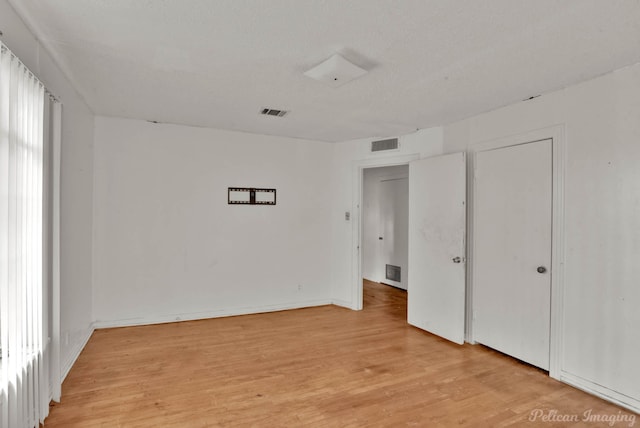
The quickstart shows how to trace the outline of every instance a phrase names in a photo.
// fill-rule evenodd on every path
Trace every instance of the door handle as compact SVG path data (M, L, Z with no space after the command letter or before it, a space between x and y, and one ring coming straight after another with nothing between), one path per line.
M383 240L383 237L380 237L377 239L382 240Z
M461 263L461 258L459 257L455 257L452 259L453 263Z
M542 274L546 272L547 271L546 267L542 266L540 266L536 269L538 273Z

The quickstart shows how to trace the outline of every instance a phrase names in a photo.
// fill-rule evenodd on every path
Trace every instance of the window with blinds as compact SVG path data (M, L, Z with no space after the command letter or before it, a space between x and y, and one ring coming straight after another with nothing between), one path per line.
M45 91L43 85L6 46L0 44L0 302L0 341L1 349L0 374L1 388L0 427L38 427L48 413L49 399L47 333L47 317L43 315L46 303L43 278L44 224L44 113Z

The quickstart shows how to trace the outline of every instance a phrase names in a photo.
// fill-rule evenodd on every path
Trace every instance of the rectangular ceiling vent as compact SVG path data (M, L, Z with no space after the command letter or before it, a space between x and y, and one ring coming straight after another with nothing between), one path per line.
M371 144L371 151L374 152L398 149L398 138L389 139L374 141Z
M260 111L262 115L270 116L281 117L285 116L288 112L289 111L274 109L268 108L264 108Z

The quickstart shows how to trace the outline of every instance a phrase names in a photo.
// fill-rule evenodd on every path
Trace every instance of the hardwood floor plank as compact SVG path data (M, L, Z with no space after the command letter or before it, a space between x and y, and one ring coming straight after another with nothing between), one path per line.
M608 422L590 423L528 421L534 409L581 416L587 408L598 414L630 414L616 406L549 378L545 372L479 345L456 345L406 324L406 292L391 287L365 281L363 311L357 312L334 306L326 306L272 313L144 326L99 330L95 332L64 383L62 403L53 405L45 427L299 427L397 427L581 426L609 426Z

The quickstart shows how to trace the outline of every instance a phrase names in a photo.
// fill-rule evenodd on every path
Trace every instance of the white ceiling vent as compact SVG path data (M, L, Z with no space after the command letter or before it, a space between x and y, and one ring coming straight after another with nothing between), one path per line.
M339 87L351 81L368 73L368 71L361 68L347 60L339 54L334 54L333 56L316 66L305 72L304 75L333 87Z
M374 141L371 144L371 151L374 152L390 150L396 150L399 146L398 142L398 138L389 139Z
M289 111L267 108L263 108L260 113L263 115L270 116L281 117L285 116L288 112Z

